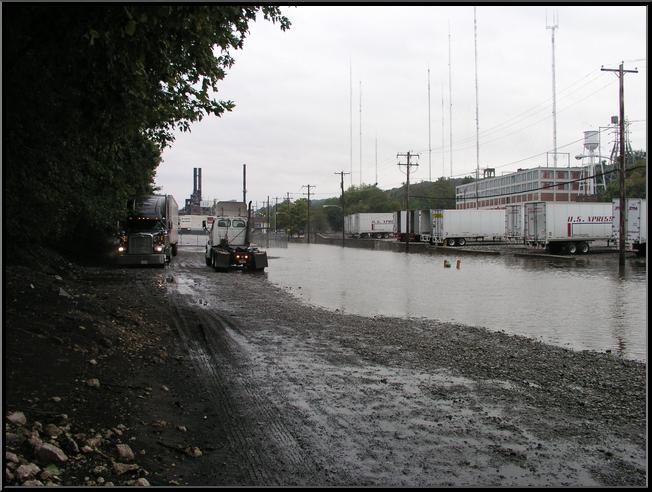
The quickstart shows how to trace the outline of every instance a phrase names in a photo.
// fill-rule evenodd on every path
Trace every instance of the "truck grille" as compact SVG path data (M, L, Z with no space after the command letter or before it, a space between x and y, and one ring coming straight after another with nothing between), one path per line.
M128 254L148 254L152 253L153 241L152 235L147 234L129 235L128 248Z

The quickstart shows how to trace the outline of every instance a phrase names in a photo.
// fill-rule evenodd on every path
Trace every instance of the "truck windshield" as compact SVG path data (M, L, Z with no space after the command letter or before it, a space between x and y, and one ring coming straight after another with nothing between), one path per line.
M244 228L245 226L245 221L240 219L233 219L232 222L232 227L237 228Z
M126 232L134 232L155 231L165 228L160 219L138 218L132 218L127 221L126 226Z

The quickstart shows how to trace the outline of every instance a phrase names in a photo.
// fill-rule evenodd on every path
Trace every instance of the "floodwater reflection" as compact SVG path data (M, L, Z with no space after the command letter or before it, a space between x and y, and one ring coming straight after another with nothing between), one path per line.
M286 249L270 249L269 254L274 257L267 271L269 280L293 293L308 303L352 314L426 318L475 326L521 335L577 350L611 351L627 359L646 360L646 337L647 285L645 260L628 260L624 271L619 271L617 254L592 255L574 260L517 257L508 255L495 256L435 254L411 254L311 244L292 244ZM452 266L445 269L443 260L448 260ZM459 259L461 263L458 270L455 261Z

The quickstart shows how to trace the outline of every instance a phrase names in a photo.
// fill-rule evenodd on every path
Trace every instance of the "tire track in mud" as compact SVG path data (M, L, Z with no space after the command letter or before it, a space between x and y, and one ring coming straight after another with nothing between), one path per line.
M306 484L323 482L315 462L307 456L302 447L283 422L279 412L269 399L258 391L247 356L233 336L233 331L243 336L242 329L236 322L214 311L209 311L187 302L188 295L168 290L171 321L180 337L198 373L202 378L210 399L210 404L221 419L228 440L229 448L243 468L242 472L246 474L244 485L279 485ZM196 270L196 265L179 262L170 273L183 275L189 270ZM138 283L139 288L144 289L143 283Z

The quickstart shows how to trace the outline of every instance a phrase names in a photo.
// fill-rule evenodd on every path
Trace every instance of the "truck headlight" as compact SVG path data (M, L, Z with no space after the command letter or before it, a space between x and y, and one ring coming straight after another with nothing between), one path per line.
M158 252L162 252L164 248L162 245L156 245L154 249Z
M123 252L125 251L125 247L122 245L121 244L118 248L118 252L122 253Z

